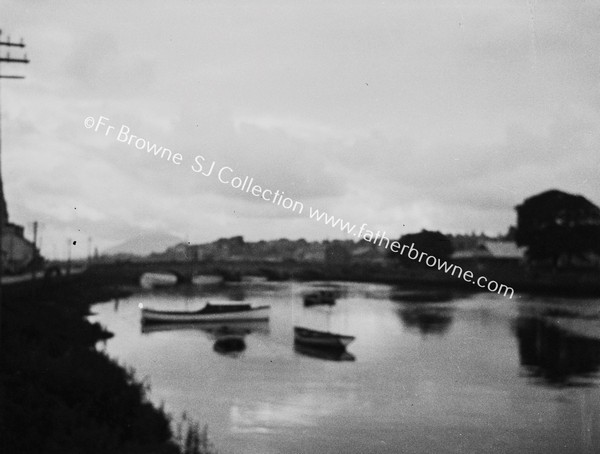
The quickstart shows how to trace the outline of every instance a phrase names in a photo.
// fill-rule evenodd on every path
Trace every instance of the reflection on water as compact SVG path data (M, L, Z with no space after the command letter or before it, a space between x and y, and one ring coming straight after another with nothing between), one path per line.
M453 297L451 301L424 303L431 295L410 297L415 301L390 301L390 286L349 283L335 284L341 295L335 306L305 308L302 296L324 283L253 282L157 289L121 300L117 308L112 302L93 306L94 320L103 324L116 335L106 343L106 353L135 368L139 377L150 377L153 402L165 402L167 410L177 415L185 411L208 426L220 453L259 454L337 452L352 454L377 453L484 452L521 453L600 453L600 320L600 302L593 300L574 301L555 299L512 300L489 294ZM139 304L166 310L199 310L208 300L215 303L237 300L242 296L248 305L271 305L270 322L198 324L141 326ZM294 326L354 335L351 352L315 350L294 344ZM589 386L569 386L584 383Z
M257 320L257 321L215 322L187 323L162 323L140 324L141 332L147 334L155 332L172 331L192 331L196 330L204 332L216 338L220 334L234 334L243 336L255 332L266 336L269 332L269 325L268 321Z
M140 279L140 286L146 289L150 289L158 287L171 287L175 285L177 281L177 277L173 274L159 273L144 273Z
M294 345L294 349L297 353L314 358L332 361L355 361L355 356L342 347L336 348L319 348L308 346L295 342Z
M589 376L597 374L600 369L600 339L588 338L563 329L554 321L545 318L533 317L520 317L516 324L516 335L518 340L520 361L532 377L540 378L550 384L557 385L591 385L595 381Z
M390 299L394 301L404 302L423 303L446 302L450 301L455 298L454 293L447 291L417 290L397 289L397 288L390 291Z
M235 322L209 322L187 323L163 323L141 324L141 333L146 334L161 332L186 331L199 331L205 333L207 337L214 341L213 350L219 354L235 358L239 357L246 348L245 336L254 333L265 335L269 335L269 325L268 321L237 321Z
M220 334L216 339L213 346L213 350L221 354L226 356L237 357L246 349L245 336L244 334Z
M424 335L444 335L449 329L453 320L453 307L433 305L407 305L398 309L398 314L405 326L409 329L415 329Z
M177 323L141 323L140 328L142 334L148 334L167 331L200 331L208 335L209 338L217 340L227 336L234 336L244 338L247 334L255 333L265 335L269 335L269 322L261 320L250 320L248 321L222 322Z
M243 301L246 299L246 295L243 287L241 286L233 286L235 287L230 287L228 290L228 294L229 300L234 301Z
M206 286L218 284L222 283L224 279L222 275L197 275L193 277L192 282L197 285Z

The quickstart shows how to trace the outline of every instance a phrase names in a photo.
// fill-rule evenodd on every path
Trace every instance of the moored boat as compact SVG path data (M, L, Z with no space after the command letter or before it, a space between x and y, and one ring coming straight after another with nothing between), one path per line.
M294 327L294 342L301 344L321 348L344 348L352 342L355 338L355 336L338 334L327 332L314 330L302 327Z
M211 304L207 302L205 306L201 309L196 311L167 311L144 308L142 308L142 322L147 323L185 323L231 321L244 321L269 320L270 306L262 306L254 307L248 304Z
M304 296L304 306L319 305L335 305L335 296L334 292L326 290L320 290L318 291L312 292Z

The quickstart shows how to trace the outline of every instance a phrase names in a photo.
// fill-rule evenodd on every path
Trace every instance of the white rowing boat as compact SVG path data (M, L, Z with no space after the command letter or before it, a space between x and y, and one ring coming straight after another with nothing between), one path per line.
M248 304L213 304L207 303L204 307L197 311L167 311L144 308L142 308L142 322L149 323L183 323L235 321L248 321L269 320L270 306L263 306L253 307Z

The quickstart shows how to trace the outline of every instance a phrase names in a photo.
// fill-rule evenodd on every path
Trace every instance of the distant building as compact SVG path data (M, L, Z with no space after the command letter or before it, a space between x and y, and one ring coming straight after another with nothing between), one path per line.
M326 249L324 244L318 242L314 242L308 243L304 242L304 244L300 245L296 250L294 254L294 260L301 262L325 262L325 251Z
M309 243L304 240L295 240L281 239L269 241L245 242L241 236L229 238L222 238L212 243L187 245L188 255L192 260L203 261L209 260L222 261L264 261L273 262L296 261L322 262L325 258L325 246L317 242ZM168 252L173 255L174 251L172 247Z
M515 242L507 241L499 241L485 240L487 241L482 241L470 249L456 251L452 256L453 259L460 259L469 258L473 259L478 258L488 258L500 260L507 260L522 261L525 256L525 249L527 248L517 246Z
M191 256L191 252L196 252L186 243L182 242L166 249L164 253L160 254L160 258L164 260L169 260L180 261L189 260Z
M24 271L33 263L34 259L41 257L38 251L31 242L24 237L24 227L9 222L7 206L4 195L2 182L0 177L0 223L2 223L0 253L1 253L0 264L4 273L13 274L19 273Z
M230 238L221 238L211 243L196 244L180 243L167 249L162 253L153 255L152 259L159 260L188 261L226 261L230 262L249 261L260 261L278 263L290 261L301 263L318 263L343 264L356 263L385 264L386 249L373 244L362 241L354 242L350 240L317 241L309 242L303 239L291 240L285 238L267 241L245 242L242 235Z
M518 247L513 241L490 240L486 240L481 242L471 249L456 251L449 260L465 270L470 270L474 272L485 273L491 278L498 280L500 278L512 278L525 268L525 247Z
M0 222L4 223L2 224L8 224L8 214L6 201L4 196L3 187L1 176L1 173L0 175Z
M35 257L39 257L39 253L35 248L32 242L28 240L24 237L24 227L15 224L9 223L3 226L2 231L2 243L1 247L2 259L2 268L4 273L11 274L15 274L26 270L29 265L31 265Z
M386 249L375 244L364 242L358 242L352 249L351 258L354 263L371 264L386 264L387 260L386 257L387 253Z
M484 233L478 233L473 232L469 234L451 234L447 235L450 239L452 243L453 247L455 251L467 251L475 249L483 243L487 241L493 241L497 238L490 237Z
M327 264L334 265L349 265L351 258L351 252L349 246L346 242L338 240L334 240L326 243L325 254L325 260ZM353 244L352 242L349 243Z

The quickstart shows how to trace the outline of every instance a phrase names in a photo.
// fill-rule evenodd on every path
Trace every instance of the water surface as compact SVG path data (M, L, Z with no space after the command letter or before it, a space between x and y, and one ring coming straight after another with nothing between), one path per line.
M514 453L600 453L600 302L591 299L523 298L511 300L491 294L455 295L447 301L431 303L392 300L389 294L402 295L403 290L380 285L341 283L335 286L340 295L336 306L303 308L302 294L321 285L317 283L276 283L256 282L147 291L121 301L94 305L92 318L116 334L104 347L111 356L136 369L138 376L151 382L151 398L157 403L164 402L168 411L178 415L184 410L209 428L209 433L220 452L236 454L305 453L450 453L483 452ZM271 304L271 321L244 327L246 348L242 353L224 354L214 351L215 328L182 327L178 329L141 332L139 303L152 308L198 309L206 302L243 301L254 305ZM293 349L293 325L357 336L342 359Z

